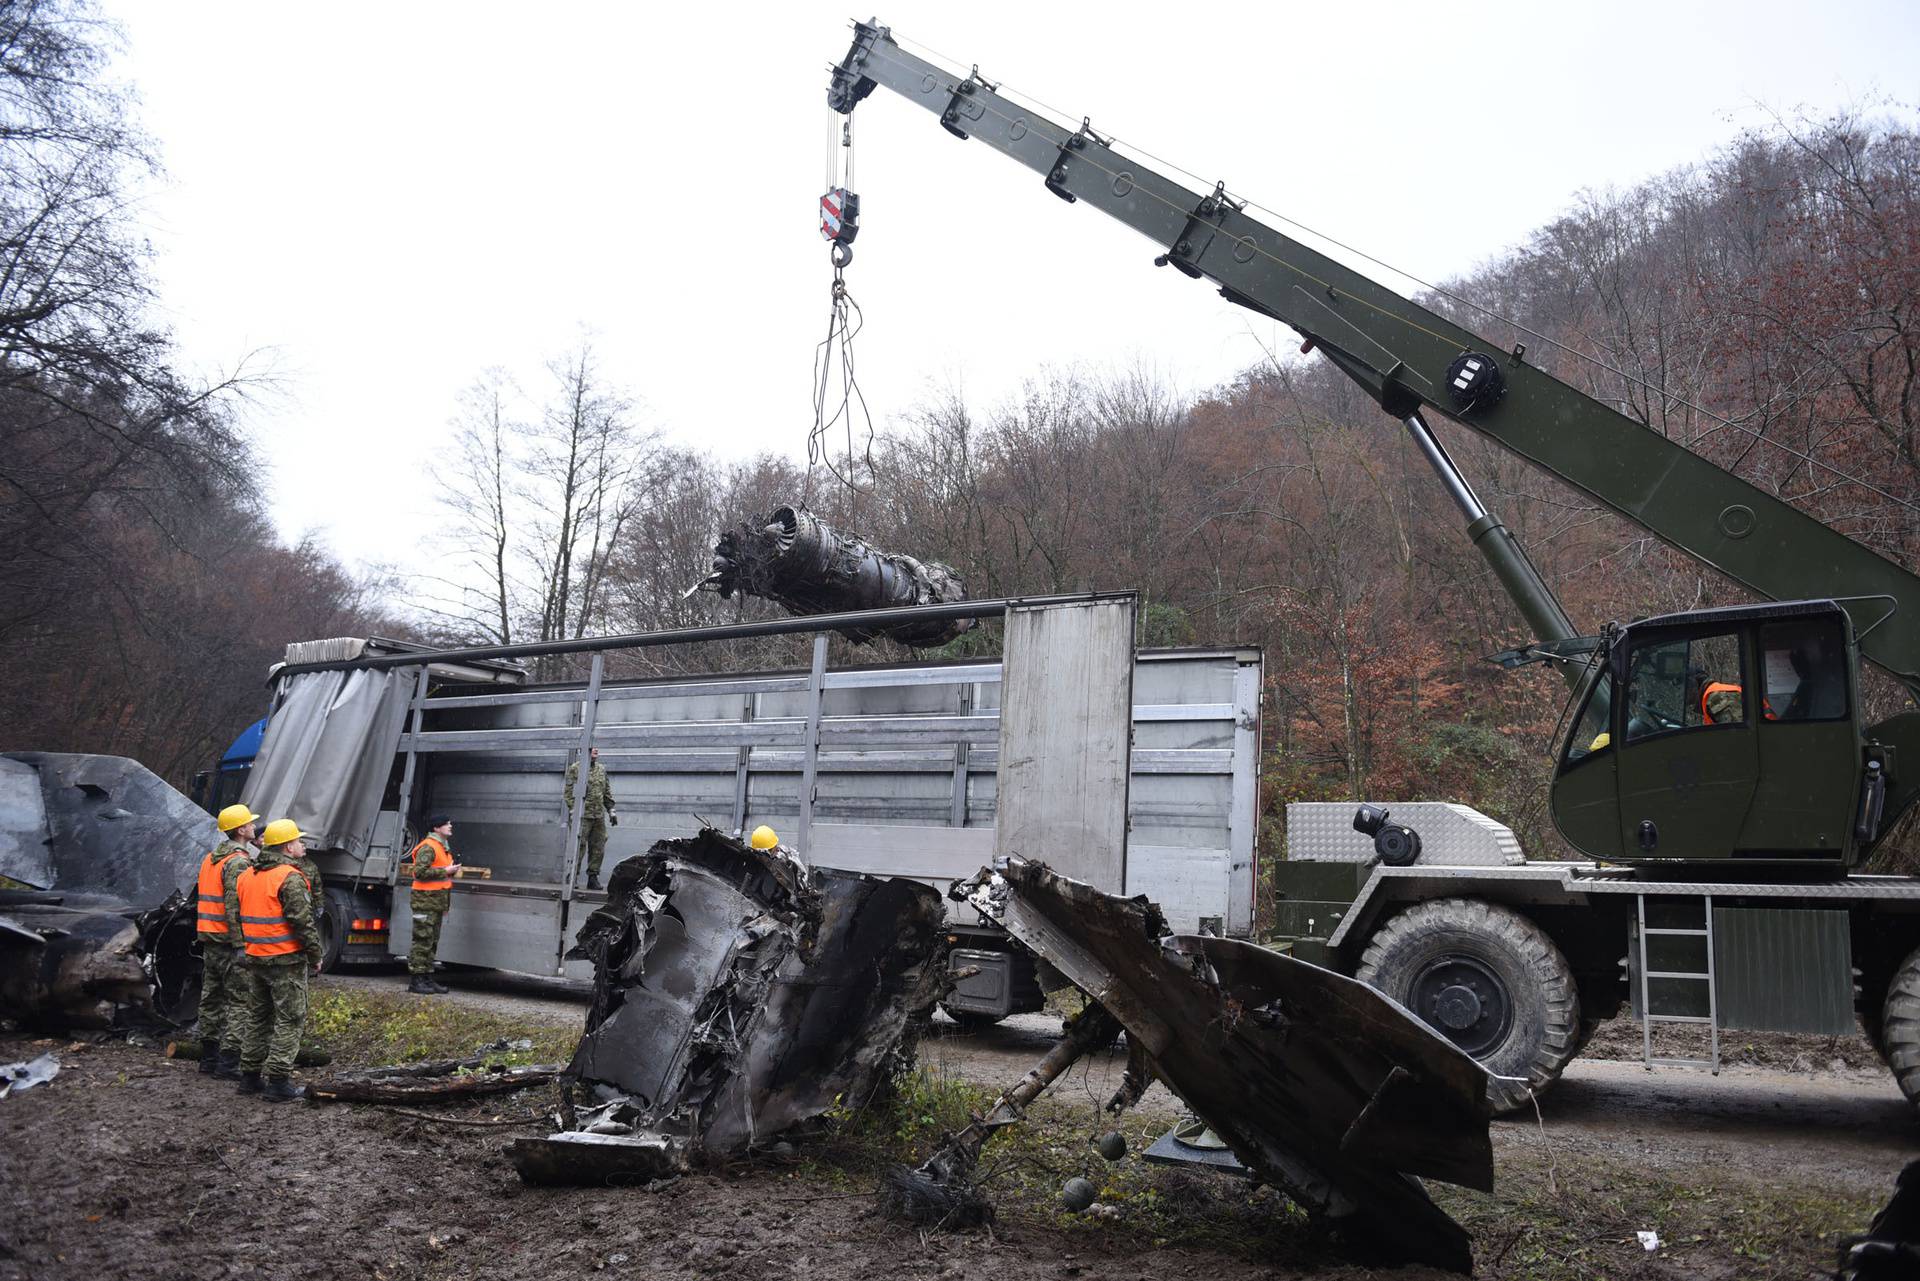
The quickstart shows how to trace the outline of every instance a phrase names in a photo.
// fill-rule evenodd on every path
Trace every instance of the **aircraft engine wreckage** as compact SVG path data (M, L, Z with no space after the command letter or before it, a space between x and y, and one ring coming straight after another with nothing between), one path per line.
M1122 1088L1107 1106L1115 1113L1134 1104L1157 1076L1224 1141L1242 1166L1283 1190L1357 1251L1392 1262L1416 1262L1471 1272L1470 1238L1424 1192L1414 1174L1491 1191L1493 1176L1485 1070L1398 1005L1364 984L1247 942L1202 936L1169 935L1160 912L1144 898L1119 899L1015 857L999 874L988 869L952 891L1060 971L1095 1002L1047 1057L988 1114L947 1141L917 1172L891 1178L882 1203L911 1215L916 1202L969 1208L964 1185L984 1142L1080 1055L1107 1042L1115 1022L1126 1031L1130 1057Z
M727 1157L769 1144L784 1131L841 1105L858 1106L887 1083L910 1053L909 1022L938 998L946 979L937 958L945 907L934 889L910 880L807 867L780 848L758 852L711 828L690 839L659 841L646 855L622 862L610 878L607 903L585 922L574 955L592 958L597 976L586 1032L565 1075L564 1132L514 1143L510 1159L527 1182L601 1185L646 1182L676 1174L698 1156Z
M196 906L181 887L192 884L200 860L218 838L209 815L135 761L113 756L20 752L0 755L0 875L20 888L0 888L0 1016L43 1028L168 1026L191 1022L199 1006L200 962L193 952Z
M966 599L965 584L950 566L878 549L858 536L838 532L803 507L781 506L763 517L741 523L722 533L714 548L713 573L699 585L730 599L736 592L771 599L797 615L953 603ZM954 619L904 624L889 628L845 630L842 634L859 644L884 636L915 648L940 647L977 624L974 619Z

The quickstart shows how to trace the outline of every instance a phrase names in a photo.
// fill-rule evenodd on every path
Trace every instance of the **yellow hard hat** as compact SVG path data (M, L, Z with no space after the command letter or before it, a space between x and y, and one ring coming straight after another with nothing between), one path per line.
M279 846L303 838L304 834L291 819L279 819L269 823L261 836L262 845L268 847Z
M770 826L761 825L752 832L749 843L754 850L770 850L779 844L778 836Z
M248 823L257 821L258 817L245 806L237 803L223 808L219 813L216 820L218 829L223 832L231 831Z

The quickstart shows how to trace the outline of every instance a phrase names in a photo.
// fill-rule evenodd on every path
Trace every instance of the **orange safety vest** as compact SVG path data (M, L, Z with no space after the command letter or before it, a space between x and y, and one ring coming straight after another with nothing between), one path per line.
M242 932L248 957L271 957L299 952L300 947L291 932L281 902L281 889L288 876L300 875L294 864L280 864L267 869L253 868L241 874L238 883ZM311 893L311 885L302 874L301 879Z
M433 850L432 869L449 867L454 863L449 850L437 837L428 836L418 843L408 854L409 863L416 866L412 888L416 892L450 890L453 884L452 879L444 874L435 880L430 872L425 879L418 870L415 861L421 846L431 846Z
M210 852L203 860L197 883L198 907L197 933L219 935L224 941L229 933L224 908L224 892L223 879L224 867L231 859L245 853L240 849L236 849L216 862L213 855L218 851Z
M1703 719L1705 723L1717 723L1707 708L1710 695L1720 692L1730 692L1736 695L1743 695L1743 687L1737 684L1721 682L1712 682L1703 688L1700 702Z

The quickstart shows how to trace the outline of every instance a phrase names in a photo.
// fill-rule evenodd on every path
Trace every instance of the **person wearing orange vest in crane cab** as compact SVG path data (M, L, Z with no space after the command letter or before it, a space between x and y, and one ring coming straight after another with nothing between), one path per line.
M411 897L412 931L408 965L411 975L408 992L425 995L445 994L449 990L431 977L443 920L450 906L453 874L462 868L453 858L451 850L452 818L442 814L429 817L427 834L408 855L413 878Z
M304 857L303 832L289 819L271 821L260 836L264 847L255 866L240 875L237 886L245 955L235 968L243 977L246 1011L239 1062L242 1093L262 1093L267 1102L279 1103L304 1096L304 1089L289 1084L305 1021L310 977L320 969L323 947L314 905L316 889L296 864Z
M1743 687L1738 684L1713 680L1703 686L1700 701L1704 723L1717 724L1738 722L1744 719L1743 706Z
M257 818L245 805L233 804L221 810L215 822L222 836L215 848L204 857L197 876L197 940L201 948L203 980L197 1020L201 1044L200 1071L232 1079L238 1078L237 1009L232 981L232 967L242 943L237 897L230 895L241 873L252 866Z

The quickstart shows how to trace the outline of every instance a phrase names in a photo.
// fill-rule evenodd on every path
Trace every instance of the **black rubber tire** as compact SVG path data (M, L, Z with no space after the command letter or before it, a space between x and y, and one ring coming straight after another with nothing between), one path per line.
M1530 1097L1545 1093L1580 1047L1582 1026L1577 985L1561 951L1536 924L1508 907L1477 900L1443 899L1416 904L1386 921L1369 940L1355 976L1393 998L1471 1054L1495 1076L1489 1081L1489 1100L1497 1116L1530 1108ZM1464 988L1471 990L1472 1023L1450 1031L1438 1015L1437 1001Z
M1908 1102L1920 1105L1920 948L1906 957L1891 979L1882 1011L1878 1036L1874 1040Z
M322 941L321 972L330 974L337 968L352 915L352 897L346 889L328 887L321 896L322 908L318 924Z
M1858 1012L1858 1019L1862 1034L1872 1047L1883 1064L1891 1068L1891 1063L1888 1047L1885 1040L1883 1023L1884 1015L1884 1006L1868 1010L1863 1009Z
M940 1007L942 1011L965 1031L975 1031L998 1024L1005 1016L968 1010L957 1010L943 1003Z

